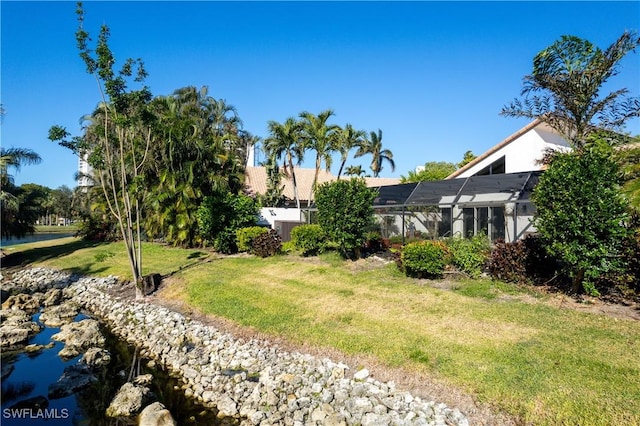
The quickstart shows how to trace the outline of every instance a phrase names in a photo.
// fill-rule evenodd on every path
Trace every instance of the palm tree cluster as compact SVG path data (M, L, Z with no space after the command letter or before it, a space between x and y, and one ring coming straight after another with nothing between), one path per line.
M329 123L329 119L335 115L334 110L328 109L316 114L306 111L299 114L298 118L290 117L283 122L269 121L268 126L269 136L265 139L263 148L270 164L276 164L282 160L283 174L292 180L296 206L300 208L300 200L295 173L295 166L302 164L305 154L310 151L315 153L315 171L311 192L317 187L319 173L323 165L326 171L330 170L333 160L333 154L339 153L341 161L337 176L338 180L343 174L359 176L365 173L361 166L350 166L344 169L350 153L355 148L354 159L369 154L373 155L370 166L373 177L378 177L383 168L384 162L388 163L392 171L396 170L392 152L382 147L382 130L368 132L361 130L356 130L351 124L347 124L343 127ZM308 199L312 199L312 192Z
M24 191L20 188L15 186L13 176L10 172L10 169L18 171L22 165L37 164L41 161L40 156L36 153L29 149L21 148L8 148L0 147L0 207L2 227L1 232L3 238L20 237L34 232L34 224L37 213L33 212L31 208L33 203L25 202L22 198Z
M207 87L197 88L191 86L176 90L172 95L140 98L128 105L129 110L136 109L139 120L134 127L138 133L131 136L131 140L138 139L140 143L130 145L130 157L138 158L133 167L126 171L127 177L111 181L100 176L111 172L104 164L110 160L104 154L109 151L98 142L105 139L105 122L113 150L117 150L118 130L116 121L106 122L103 117L105 109L112 106L102 104L91 114L82 118L85 124L83 137L77 138L75 145L68 144L80 153L89 152L89 162L93 168L93 180L115 187L125 180L133 183L135 193L140 194L143 228L149 238L160 238L174 245L193 246L201 242L198 234L196 212L203 199L215 192L230 192L236 194L243 189L244 166L249 149L258 139L242 129L242 123L235 108L221 99L217 99L209 95ZM105 211L108 197L104 196L94 201L94 205ZM110 189L120 193L120 187Z

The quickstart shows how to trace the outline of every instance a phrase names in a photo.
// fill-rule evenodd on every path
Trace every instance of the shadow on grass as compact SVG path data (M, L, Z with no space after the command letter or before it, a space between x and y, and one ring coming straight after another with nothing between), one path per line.
M22 267L32 263L43 262L47 260L56 258L70 254L80 249L97 247L109 243L81 240L76 240L68 243L46 247L37 248L9 254L2 258L2 267L7 268Z

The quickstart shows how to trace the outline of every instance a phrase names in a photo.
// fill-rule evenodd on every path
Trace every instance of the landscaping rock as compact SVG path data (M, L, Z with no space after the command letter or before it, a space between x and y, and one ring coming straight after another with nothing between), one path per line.
M106 410L106 415L111 418L128 419L136 416L141 413L142 409L147 405L153 401L155 397L148 387L138 385L128 382L121 387L112 401Z
M71 323L78 314L79 314L80 310L79 306L75 303L70 301L62 304L46 307L40 315L39 320L48 327L60 327L65 324ZM58 289L53 289L59 291Z
M22 270L13 277L11 287L27 288L30 292L62 288L64 297L69 297L92 315L105 323L113 334L138 348L141 356L182 379L185 394L206 407L217 409L225 424L298 425L313 424L336 425L447 425L468 426L468 420L459 410L418 398L396 389L392 382L380 383L365 368L353 373L347 365L327 359L285 350L267 341L251 340L245 341L160 306L121 298L122 286L115 277L101 278L79 277L44 269ZM145 379L123 385L109 407L108 416L131 422L153 398ZM97 323L94 319L63 325L57 338L84 350L102 344ZM86 329L76 330L76 324L86 323ZM148 409L161 411L160 406Z
M80 321L62 325L60 332L53 335L52 339L66 343L64 347L59 353L59 356L64 359L72 358L92 347L102 347L105 343L105 339L100 330L98 321L91 319L85 319Z
M154 402L143 409L138 418L138 426L176 426L177 424L170 412L166 409L164 405L159 402Z
M0 311L0 318L1 322L0 329L0 346L4 349L10 349L23 344L33 335L40 331L41 326L31 320L31 315L24 311L12 308L11 310L4 310Z

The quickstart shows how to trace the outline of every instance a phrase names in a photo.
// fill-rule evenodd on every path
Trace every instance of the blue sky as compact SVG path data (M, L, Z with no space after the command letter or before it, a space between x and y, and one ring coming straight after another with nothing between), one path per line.
M110 45L119 62L129 57L142 58L150 75L146 82L154 95L166 95L183 86L209 86L209 94L235 105L247 131L264 138L267 120L282 121L305 110L317 113L328 108L335 109L334 123L369 131L383 129L383 146L393 152L396 168L395 173L385 164L381 177L398 177L429 161L459 162L467 149L478 155L524 126L528 121L499 116L502 107L520 94L523 76L531 72L533 56L565 34L576 35L606 49L623 31L640 29L640 2L312 2L85 2L85 29L95 37L103 23L111 28ZM73 187L78 158L47 139L48 129L55 124L63 125L74 135L80 134L79 117L92 111L100 99L94 79L86 73L75 46L76 19L74 2L15 2L2 0L1 5L1 100L6 112L1 128L2 146L34 149L44 159L39 166L25 166L14 176L17 184L34 182L54 189L62 185ZM627 87L635 97L640 95L640 51L623 59L621 73L610 80L609 90ZM632 121L626 131L640 135L640 120ZM365 157L347 162L367 168L371 158ZM305 166L312 167L313 154L309 152ZM335 174L339 165L336 160L332 169Z

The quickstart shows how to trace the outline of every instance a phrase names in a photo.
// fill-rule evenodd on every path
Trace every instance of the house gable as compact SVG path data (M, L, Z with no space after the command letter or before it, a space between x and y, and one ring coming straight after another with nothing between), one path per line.
M539 163L547 149L562 150L570 149L568 143L548 125L540 120L535 120L473 160L447 177L447 179L466 177L477 175L509 173L514 173L540 170L544 167Z

